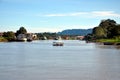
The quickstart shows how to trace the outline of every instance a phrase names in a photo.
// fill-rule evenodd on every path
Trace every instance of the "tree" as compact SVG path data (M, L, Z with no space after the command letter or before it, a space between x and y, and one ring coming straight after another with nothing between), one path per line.
M88 38L93 39L91 38L95 39L108 38L108 39L118 37L120 37L120 25L117 24L116 21L109 19L105 20L102 20L99 25L100 26L96 27L93 28L92 37L90 35L90 38L88 34Z
M120 36L120 25L118 25L113 29L111 31L113 37L116 36Z
M105 20L102 20L100 24L98 25L100 26L107 29L108 28L113 26L116 25L116 21L109 19Z
M104 29L101 27L95 27L93 30L93 34L95 37L96 38L102 38L106 37L106 35Z
M94 41L95 40L95 36L94 38L93 34L87 34L84 38L84 40L89 41Z
M3 37L4 37L9 41L14 41L15 39L15 33L11 31L7 31L9 32L5 32L3 33Z
M18 31L17 29L16 36L20 34L26 34L27 32L27 31L24 27L20 27L20 29Z
M99 27L102 27L105 33L108 38L112 38L113 36L112 35L112 31L116 26L117 25L116 21L109 19L105 20L102 20L100 24L99 23Z

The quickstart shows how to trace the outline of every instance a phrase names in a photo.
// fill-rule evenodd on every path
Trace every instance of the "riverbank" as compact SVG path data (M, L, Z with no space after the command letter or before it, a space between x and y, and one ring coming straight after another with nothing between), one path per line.
M100 39L96 40L96 42L101 43L103 43L105 45L120 45L120 39Z
M3 37L0 37L0 42L8 42L8 40Z

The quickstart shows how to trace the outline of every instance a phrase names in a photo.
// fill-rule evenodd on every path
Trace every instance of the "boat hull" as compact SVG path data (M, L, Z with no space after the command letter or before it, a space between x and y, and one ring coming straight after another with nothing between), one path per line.
M53 46L63 46L65 44L62 42L53 42Z

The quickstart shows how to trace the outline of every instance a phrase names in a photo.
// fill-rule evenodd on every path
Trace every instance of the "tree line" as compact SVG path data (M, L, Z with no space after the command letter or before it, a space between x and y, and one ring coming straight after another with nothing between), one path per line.
M15 41L17 36L20 34L26 34L27 32L27 31L24 27L20 27L19 30L16 31L16 33L12 31L4 32L2 37L6 39L8 41Z
M115 20L109 19L105 19L107 20L102 20L98 26L94 27L91 34L87 34L85 37L85 40L92 41L94 41L100 39L107 39L116 38L120 40L120 24L118 24ZM15 32L10 31L6 32L3 33L3 37L1 39L5 38L5 39L9 41L13 41L17 39L15 38L20 34L26 34L27 32L27 31L24 27L20 27L19 30L18 30ZM56 37L57 36L59 35L56 33L36 33L39 39L44 39L44 37L47 37L48 39L52 39Z
M15 31L17 32L10 31L4 32L2 36L1 38L0 36L0 41L16 41L16 37L20 34L27 34L27 29L26 31L25 27L20 27L19 30ZM43 33L34 33L36 34L38 39L41 40L50 39L54 39L57 35L58 37L57 33L53 33L45 32Z
M107 39L116 38L120 38L120 24L117 24L115 20L108 19L106 20L102 20L98 26L93 28L93 30L92 34L90 34L86 35L85 39L88 40L95 41L93 40L100 39Z

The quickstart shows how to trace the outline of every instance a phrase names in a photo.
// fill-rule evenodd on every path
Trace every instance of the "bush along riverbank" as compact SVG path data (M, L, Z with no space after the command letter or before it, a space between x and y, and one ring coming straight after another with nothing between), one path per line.
M97 40L96 41L96 42L101 43L105 45L120 45L120 39L99 39Z
M116 21L109 19L105 20L102 20L99 25L93 28L93 30L92 34L89 34L85 36L85 40L89 42L94 42L103 43L105 45L120 45L120 24L117 24Z
M2 37L0 37L0 42L8 42L8 40L6 38Z

